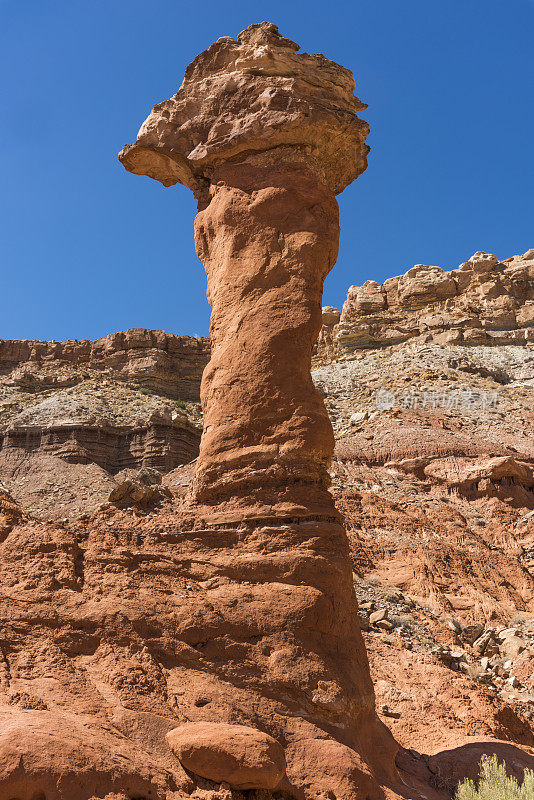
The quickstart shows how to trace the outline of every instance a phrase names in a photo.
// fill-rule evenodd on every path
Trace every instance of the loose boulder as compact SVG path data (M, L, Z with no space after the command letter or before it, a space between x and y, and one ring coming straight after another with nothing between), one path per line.
M167 735L168 744L184 767L194 773L217 783L229 783L233 788L242 790L255 789L274 790L285 775L286 765L283 747L272 736L247 726L218 723L199 722L186 724L172 730Z

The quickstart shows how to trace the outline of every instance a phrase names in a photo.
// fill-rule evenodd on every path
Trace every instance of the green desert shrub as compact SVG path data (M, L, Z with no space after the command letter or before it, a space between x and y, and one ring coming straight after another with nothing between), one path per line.
M515 778L507 776L505 765L498 763L497 758L494 754L492 757L483 756L480 763L480 777L477 786L472 780L466 780L459 785L455 800L534 800L534 771L526 770L522 785L517 782Z

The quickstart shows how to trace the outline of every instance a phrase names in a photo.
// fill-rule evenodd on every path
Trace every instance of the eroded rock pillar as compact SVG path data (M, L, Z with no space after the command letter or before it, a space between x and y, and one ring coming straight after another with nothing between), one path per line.
M203 438L192 493L193 501L217 506L218 514L235 512L266 517L324 515L331 518L336 514L328 487L328 467L334 448L333 432L322 399L312 382L310 372L312 350L321 325L321 300L324 279L336 261L339 235L338 208L333 194L295 151L288 149L216 168L208 191L203 194L195 224L196 249L208 275L208 299L213 308L210 331L213 355L202 379L201 397L205 417Z
M356 116L364 106L354 95L353 74L321 55L296 54L297 46L269 23L259 23L233 38L223 36L188 67L181 88L169 101L155 105L133 144L124 148L119 157L127 170L155 178L167 186L180 182L193 190L200 206L195 223L196 249L207 271L211 321L212 356L201 383L204 426L200 452L178 548L188 542L187 571L199 580L190 608L184 599L176 615L176 634L192 644L183 657L184 674L210 678L210 696L220 718L271 734L284 746L288 772L280 786L286 796L313 800L334 795L340 800L385 800L380 784L395 782L394 740L376 716L369 667L358 623L347 537L328 491L328 468L334 445L332 427L310 374L312 349L320 329L323 281L336 261L339 232L336 196L366 168L368 125ZM183 692L178 711L186 720L209 721L211 710L196 707L190 693Z

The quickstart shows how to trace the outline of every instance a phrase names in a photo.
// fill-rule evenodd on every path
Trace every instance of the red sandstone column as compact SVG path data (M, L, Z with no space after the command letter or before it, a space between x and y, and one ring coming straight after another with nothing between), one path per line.
M319 55L297 54L298 45L280 35L275 25L265 22L243 31L236 40L223 36L188 67L180 91L168 101L156 105L141 128L135 143L124 148L119 157L129 171L154 177L165 185L181 182L193 189L200 203L195 227L197 251L208 274L208 297L213 309L211 323L212 357L202 380L202 401L205 423L197 469L190 495L191 503L213 508L213 522L240 517L335 517L335 512L329 492L327 467L333 452L333 433L323 403L310 378L311 352L320 329L322 284L336 260L339 234L336 195L366 168L368 126L356 114L364 105L354 95L353 73Z
M195 224L196 249L208 275L208 299L213 308L210 331L213 356L203 375L201 396L204 413L204 431L192 493L195 502L218 505L218 512L234 510L260 516L306 516L320 513L332 519L335 513L328 485L327 467L333 454L334 439L327 412L310 376L311 353L321 325L321 299L324 279L336 261L339 232L337 203L333 194L295 153L275 153L268 158L250 158L216 168L207 196L201 200Z
M285 745L288 779L305 800L331 796L334 774L337 800L385 800L380 782L395 782L393 738L376 717L369 668L358 624L347 539L328 489L328 466L334 449L333 432L323 403L310 378L311 353L321 325L322 286L337 257L339 230L336 196L366 168L368 126L356 114L364 106L354 95L353 74L320 55L296 54L297 44L280 36L275 25L263 22L242 32L237 40L223 36L188 67L180 91L169 100L156 105L141 128L135 143L124 148L119 157L127 170L155 178L167 186L180 182L192 189L200 204L195 224L196 248L207 272L211 320L212 357L202 379L204 430L188 506L199 524L193 529L194 563L222 582L196 599L191 618L186 610L183 625L199 629L206 644L198 655L187 651L187 669L217 676L222 708L229 719L244 719L252 729L272 730ZM200 712L184 697L184 714L188 720Z

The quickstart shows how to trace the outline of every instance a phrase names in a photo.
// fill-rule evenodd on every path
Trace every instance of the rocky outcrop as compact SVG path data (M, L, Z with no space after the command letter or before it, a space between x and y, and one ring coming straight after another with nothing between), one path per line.
M276 790L285 776L286 768L284 748L269 735L248 726L201 722L186 724L169 732L166 738L171 748L184 767L196 774L220 784L224 782L240 790L260 789Z
M382 285L370 279L361 286L350 286L339 322L328 312L319 341L318 354L322 359L350 353L358 349L375 348L416 340L420 343L487 345L502 344L521 344L534 341L534 249L500 262L495 255L478 252L455 270L446 271L436 266L416 265L401 276L388 279Z
M113 333L104 338L91 341L71 341L61 342L0 340L0 372L11 384L31 391L53 389L76 385L92 374L136 384L160 395L174 399L198 401L201 375L209 359L209 339L200 337L179 336L145 329L131 329L125 332Z
M172 497L172 493L167 487L162 485L162 477L159 471L149 467L136 471L125 470L121 476L122 480L118 484L111 492L108 499L110 503L120 508L138 507L144 509L152 509L165 501L169 501Z
M236 715L237 682L246 681L247 693L239 697L240 721L286 743L287 779L309 800L331 790L330 764L334 764L338 798L383 797L382 783L402 787L394 765L395 743L375 716L372 688L357 619L345 533L328 490L328 468L335 442L323 403L310 378L311 352L320 329L322 283L336 260L339 232L336 195L366 168L366 125L355 115L363 106L354 96L352 74L322 56L296 55L297 45L279 35L276 26L266 23L249 27L235 40L223 37L192 63L176 96L155 106L133 145L125 146L119 157L127 170L159 179L165 186L179 181L194 190L200 204L195 223L195 246L208 275L208 299L213 308L210 329L212 353L200 386L205 425L187 507L193 540L196 560L210 566L217 585L193 615L212 671L232 685L219 714ZM192 699L185 692L179 703L188 717Z
M216 503L219 515L223 504L257 507L256 517L283 513L287 516L334 513L327 488L326 466L333 450L333 439L323 403L314 390L309 373L311 351L320 329L320 303L323 281L336 260L339 234L337 205L333 197L366 168L368 126L355 115L364 106L353 96L354 80L350 72L321 57L294 54L298 47L267 25L251 27L238 41L224 37L191 65L180 90L171 100L156 105L143 125L134 144L123 149L120 158L127 169L159 179L166 185L179 181L194 189L200 201L195 226L196 248L208 274L208 298L213 308L211 323L212 357L201 384L205 426L193 492L195 503ZM331 150L335 136L343 151ZM208 99L199 110L199 93Z
M0 486L0 539L4 538L10 531L14 525L22 521L23 515L21 508L14 499L5 489Z
M499 496L509 498L513 494L517 495L516 501L523 507L534 507L534 496L531 491L534 486L534 464L523 461L512 456L503 456L499 457L471 459L462 458L436 459L423 468L425 476L433 480L438 481L470 498Z
M108 425L106 420L97 420L83 425L12 426L0 434L0 462L3 479L8 479L7 463L17 462L20 455L36 453L54 455L71 464L96 464L112 475L126 468L153 467L164 473L197 457L200 434L199 429L181 414L177 419L156 418L145 425L121 428Z
M140 129L135 143L124 147L119 157L128 170L137 174L148 175L168 186L179 182L197 192L206 191L213 178L214 170L223 163L245 161L252 154L266 153L281 147L281 154L291 152L296 163L308 163L321 180L337 195L366 169L368 148L364 142L369 130L367 123L358 118L357 112L367 107L352 94L355 87L354 76L350 71L320 55L298 54L299 45L279 35L276 25L261 23L249 27L235 39L227 36L221 37L189 65L179 91L169 100L156 104Z
M15 498L29 512L43 519L63 518L94 510L114 488L117 475L125 469L136 470L146 467L165 473L197 457L200 436L198 404L172 400L139 384L151 374L156 385L166 394L171 386L176 390L189 367L181 361L178 350L157 377L153 370L159 350L132 347L136 337L129 332L97 343L57 344L28 348L26 343L4 342L4 374L0 376L0 476ZM130 347L119 351L107 347L108 356L100 360L102 342L116 342L120 337ZM145 330L137 341L154 345L161 337ZM198 340L193 340L194 350L198 348Z

